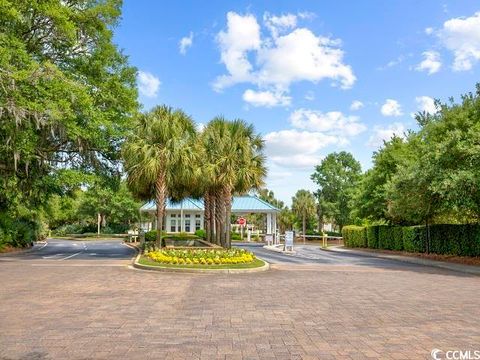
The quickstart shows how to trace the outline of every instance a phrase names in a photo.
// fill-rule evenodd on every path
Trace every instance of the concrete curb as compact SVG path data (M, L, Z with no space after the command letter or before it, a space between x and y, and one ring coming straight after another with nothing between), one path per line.
M296 251L285 250L285 251L272 245L266 245L262 247L265 249L271 251L285 254L292 255L296 254Z
M39 248L36 248L33 246L27 249L24 249L16 251L4 253L0 253L0 257L7 257L25 254L27 253L34 252L39 250L48 244L48 242L46 241L40 241L35 243L40 244L45 244L45 245Z
M199 273L222 274L229 274L250 273L261 272L269 270L270 264L264 260L260 259L264 262L263 266L255 268L237 269L206 269L184 268L174 268L158 266L143 265L138 262L142 254L139 252L135 259L133 263L133 267L138 269L150 271L170 272L183 273Z
M337 253L352 254L360 256L371 257L392 260L409 263L426 266L435 267L468 274L480 276L480 266L468 265L454 263L450 263L441 261L418 258L399 255L382 254L365 251L357 250L353 250L345 248L341 249L335 249L335 247L331 247L329 248L320 248L320 250L324 251Z

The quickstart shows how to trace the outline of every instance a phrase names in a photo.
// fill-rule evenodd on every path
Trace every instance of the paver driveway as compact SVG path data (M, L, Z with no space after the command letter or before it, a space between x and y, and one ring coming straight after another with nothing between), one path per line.
M108 250L99 255L87 256L89 247L109 249L107 243L87 243L87 249L74 257L63 260L67 256L66 246L58 246L66 256L49 258L41 252L0 259L0 359L311 359L430 359L430 351L435 348L442 349L480 350L480 278L426 267L414 266L384 260L380 261L337 257L339 261L325 262L310 256L309 264L278 260L269 272L246 274L188 274L145 272L128 268L130 253L126 252L121 256L109 256ZM112 243L110 253L119 255L119 244Z

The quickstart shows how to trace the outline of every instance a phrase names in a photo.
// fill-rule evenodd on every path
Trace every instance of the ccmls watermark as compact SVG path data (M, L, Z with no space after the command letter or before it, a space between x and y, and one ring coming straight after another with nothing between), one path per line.
M439 349L433 349L431 352L432 359L438 360L442 359L453 360L480 360L480 350L451 350L443 351Z

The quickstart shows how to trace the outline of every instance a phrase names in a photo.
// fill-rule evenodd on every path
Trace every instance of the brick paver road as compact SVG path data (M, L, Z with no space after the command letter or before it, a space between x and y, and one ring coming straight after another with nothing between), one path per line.
M159 273L136 270L127 267L130 255L89 257L84 253L62 261L68 254L63 248L64 258L32 256L0 258L0 359L430 359L430 351L435 348L442 349L480 350L480 278L424 267L411 267L393 262L387 267L384 262L356 264L349 262L299 264L288 262L274 265L272 270L264 273L228 275Z

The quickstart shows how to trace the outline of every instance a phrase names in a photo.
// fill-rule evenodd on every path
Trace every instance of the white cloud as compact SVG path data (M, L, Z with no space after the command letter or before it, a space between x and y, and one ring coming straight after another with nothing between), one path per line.
M401 123L396 122L386 127L378 126L374 126L373 133L366 144L371 147L378 147L382 145L384 141L388 141L395 135L400 137L404 137L404 134L406 130L405 126Z
M470 70L476 62L480 61L480 12L477 12L470 17L465 17L453 18L446 21L441 29L435 32L435 33L440 39L444 47L453 52L454 56L453 70L458 71L463 71Z
M295 128L317 132L327 133L331 135L336 135L338 138L343 137L345 138L355 136L367 129L366 126L358 121L360 119L355 116L347 116L338 111L333 111L325 113L315 110L303 109L299 109L290 114L290 122Z
M422 54L424 58L423 61L418 64L415 68L415 70L420 71L428 71L429 75L433 74L439 71L442 65L440 58L440 54L436 51L426 51Z
M280 166L290 168L310 168L319 162L320 155L317 153L320 149L338 142L338 138L334 136L318 132L301 131L294 129L284 130L271 132L265 135L266 153L270 161Z
M431 35L434 31L435 30L431 27L427 27L426 29L425 27L425 32L427 35Z
M290 14L275 16L267 13L264 17L265 28L270 29L271 37L262 37L260 26L253 15L241 15L230 11L227 15L227 28L217 35L217 41L220 47L221 61L226 66L227 74L217 77L213 85L215 90L219 91L238 83L248 83L258 86L260 91L281 92L288 92L292 83L302 81L318 82L325 79L329 79L343 88L350 88L356 80L351 67L343 62L344 51L340 48L341 41L328 37L318 36L308 29L297 27L297 16Z
M437 109L436 111L435 103L434 99L428 96L419 96L415 98L415 99L419 111L423 112L424 111L428 113L432 114L436 113Z
M343 146L348 144L351 138L366 130L366 126L360 122L357 116L347 116L340 112L334 111L323 113L317 110L303 109L299 109L292 112L289 119L293 129L270 132L265 137L266 147L266 151L269 161L282 168L311 169L313 165L318 164L323 155L319 152L322 149L329 146Z
M355 111L360 109L364 107L364 106L363 102L362 102L358 100L354 100L350 106L350 110Z
M297 16L293 14L288 14L279 16L271 15L270 13L266 12L263 17L264 24L270 31L273 37L277 37L281 33L283 33L288 30L296 27L297 23Z
M147 97L152 97L152 98L157 96L158 90L161 83L159 79L151 73L139 70L138 75L139 89L140 93Z
M286 106L290 105L291 101L291 97L285 95L281 92L262 91L258 91L247 89L243 95L243 100L248 103L256 107L260 107L261 106L265 107Z
M214 89L220 91L224 88L240 82L248 82L253 80L252 73L252 65L249 61L247 55L249 51L259 49L261 44L260 35L260 27L256 19L253 15L248 15L242 16L234 12L228 12L227 17L227 30L218 32L217 41L219 43L221 54L221 61L226 67L229 74L218 77L214 84Z
M188 48L192 46L193 42L193 38L194 36L193 32L190 32L189 36L183 37L179 42L179 50L182 55L185 55L187 51Z
M392 116L397 117L403 115L402 108L401 110L401 105L396 100L392 99L387 99L385 103L382 105L381 110L382 115L387 116Z

